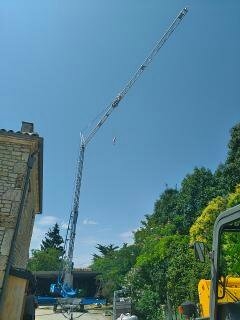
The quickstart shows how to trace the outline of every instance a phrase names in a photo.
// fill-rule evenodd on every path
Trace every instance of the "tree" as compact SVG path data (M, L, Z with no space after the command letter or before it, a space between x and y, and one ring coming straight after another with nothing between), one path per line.
M173 218L177 213L178 196L179 194L178 190L169 188L164 191L161 195L159 199L155 202L153 215L151 217L156 223L161 224L165 224L173 220Z
M52 229L51 227L48 232L47 232L44 240L42 240L41 249L43 251L48 250L46 249L52 248L56 249L59 253L59 256L62 256L64 252L64 249L62 245L64 242L62 236L60 235L60 231L59 226L56 222L55 224Z
M103 254L104 255L95 257L91 266L92 270L101 273L98 277L102 285L102 294L106 297L111 300L113 296L113 291L119 289L123 286L125 276L133 266L135 263L138 252L138 248L136 246L123 244L122 248L119 248L119 250L116 250L118 247L112 245L106 246L96 246L102 250L102 247L104 247ZM108 249L105 251L106 247Z
M210 170L203 167L199 168L196 167L191 175L189 174L183 179L179 193L177 208L178 214L183 217L182 222L183 223L182 228L184 233L187 234L191 225L196 219L200 213L202 209L206 206L209 201L214 198L217 194L216 182L214 176Z
M219 191L222 195L226 195L231 192L233 192L236 185L240 183L240 123L237 123L230 131L230 140L228 146L228 154L225 163L220 165L217 169L215 173L216 180L218 185Z
M196 241L198 241L203 242L207 244L210 249L212 245L212 239L213 227L216 219L219 214L226 209L226 202L227 202L225 198L219 196L210 201L209 203L204 209L201 214L196 220L190 229L190 241L192 244Z
M168 250L171 254L168 261L167 276L167 286L168 296L170 303L174 308L174 310L183 302L187 300L198 302L198 283L200 279L210 279L210 270L211 270L209 261L202 263L196 260L194 254L194 250L189 248L189 236L178 236L171 244Z
M45 236L45 239L42 240L41 246L41 250L36 249L32 250L32 256L29 260L28 265L29 270L34 271L55 271L60 269L62 262L61 256L62 258L64 251L63 245L62 247L63 242L63 238L61 237L59 229L59 225L56 223L53 227L49 229Z
M193 224L190 229L190 242L193 243L196 241L204 242L211 248L212 244L212 240L213 228L215 221L219 214L227 209L240 204L240 185L237 185L234 192L229 194L225 197L221 197L219 196L211 200Z
M240 204L240 184L239 184L235 187L235 191L234 192L229 194L227 198L227 207L230 208L239 204Z
M59 257L59 250L55 248L48 248L44 250L32 250L32 257L29 259L27 268L31 271L55 271L60 269L61 265L61 261Z
M98 254L93 254L94 259L97 259L98 258L112 255L115 251L115 250L119 248L118 246L114 246L113 244L110 244L106 246L106 245L97 244L96 249L98 249L98 250L101 254L101 256L97 255Z
M237 123L230 131L230 136L231 134L230 140L228 144L228 148L229 148L228 152L227 163L234 163L235 161L240 159L240 123Z
M212 246L212 240L213 229L215 221L219 214L227 209L239 204L240 204L240 185L237 185L234 192L225 197L217 197L210 202L202 212L190 229L190 241L192 244L196 241L204 242L210 250ZM240 266L238 257L240 248L239 241L240 243L240 237L239 233L233 233L229 232L222 235L221 242L222 249L221 262L221 270L222 274L229 275L239 276L240 272Z
M197 284L200 278L209 276L210 269L208 264L203 265L195 261L194 257L193 250L189 248L189 237L182 235L172 235L158 238L152 235L145 239L142 249L138 257L135 265L126 276L126 280L127 286L131 289L134 306L141 319L155 320L156 318L160 318L161 312L160 305L165 305L168 300L175 311L176 307L184 301L188 299L193 301L197 301Z
M154 210L152 215L145 215L145 220L141 221L141 226L138 230L134 232L134 237L135 243L141 245L149 235L154 234L161 236L168 235L172 235L176 233L179 226L179 215L177 214L178 194L179 194L178 190L169 188L167 189L161 194L159 199L155 202L154 206Z
M235 276L239 277L240 273L239 253L240 249L240 236L239 232L231 232L223 234L222 245L221 269L222 274L228 275ZM227 204L227 208L231 208L232 207L240 204L240 185L239 183L236 187L234 192L228 195L226 200Z

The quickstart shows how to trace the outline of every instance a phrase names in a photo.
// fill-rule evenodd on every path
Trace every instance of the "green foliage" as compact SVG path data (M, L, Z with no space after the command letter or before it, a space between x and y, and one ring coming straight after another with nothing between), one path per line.
M45 250L32 250L32 256L29 260L27 268L31 271L54 271L59 270L61 265L61 261L59 258L59 250L55 248L49 248Z
M115 246L112 244L105 246L106 245L97 244L97 246L96 247L101 254L101 256L100 256L96 254L93 255L94 259L100 258L102 255L102 257L107 256L109 256L113 254L115 250L119 248L118 246Z
M154 208L154 212L151 218L155 223L156 224L165 224L173 220L174 217L177 213L178 196L179 194L178 190L174 189L166 189L155 203Z
M233 163L237 160L240 159L240 123L237 123L230 131L231 137L229 142L228 147L229 148L227 162L229 163Z
M219 214L227 209L239 204L240 204L240 185L237 185L234 192L230 194L226 197L218 197L209 202L209 203L202 213L197 219L190 229L190 242L193 243L196 241L205 242L210 249L212 245L212 239L213 227L216 219ZM222 275L228 275L240 276L240 264L238 259L240 247L240 235L228 233L223 235L222 239L222 243L221 270Z
M230 132L231 136L228 146L228 155L225 163L220 165L216 171L215 176L217 183L219 191L222 195L226 195L231 192L233 192L236 185L240 183L240 123L239 123L233 127Z
M94 255L93 269L102 273L100 277L106 294L110 297L114 291L124 285L130 289L136 312L140 320L150 320L163 319L163 305L170 304L174 310L184 300L198 301L197 284L201 278L210 279L210 260L204 263L196 262L193 251L189 245L196 241L203 241L211 249L213 225L218 215L224 210L240 203L240 185L236 186L240 181L240 124L237 124L231 131L228 154L225 163L221 164L213 174L210 170L203 167L194 169L192 173L186 175L182 182L179 190L169 188L164 191L154 205L153 214L145 216L145 220L141 222L141 226L134 234L134 245L121 248L117 250L108 250L107 246L97 245L101 255ZM221 259L222 274L240 275L240 265L238 261L240 249L240 236L227 234L223 239L223 255ZM131 249L135 253L129 255Z
M102 294L110 300L112 299L113 295L113 291L121 288L124 282L124 277L127 273L132 267L135 263L137 254L138 254L138 250L136 246L124 244L123 247L116 251L117 247L111 246L103 246L106 248L113 248L115 249L105 252L100 256L95 255L91 267L95 271L100 272L99 280L101 281L103 289L102 290ZM97 248L102 252L102 246L98 244Z
M156 221L151 217L153 216L145 215L146 220L142 220L141 222L141 226L138 230L134 232L134 240L137 245L139 244L141 247L141 245L144 241L146 237L147 238L157 226L157 225Z
M158 240L151 237L149 237L147 245L145 242L143 253L138 256L136 265L141 273L145 273L143 278L146 280L146 284L154 291L158 291L158 299L160 299L160 304L166 304L166 292L168 292L171 305L176 307L181 302L188 299L192 300L196 298L197 294L197 282L200 277L208 275L208 264L202 265L196 262L193 254L193 250L189 248L189 236L174 235L176 236L170 236L164 237ZM141 288L137 288L138 293ZM165 287L165 291L161 289Z
M240 185L238 184L235 189L235 192L229 194L229 196L227 198L227 207L230 208L239 204L240 204Z
M149 288L148 287L144 287L144 289L142 293L139 297L136 304L136 310L142 319L151 320L159 319L159 317L162 313L160 308L159 299L159 293L155 291L153 291Z
M140 318L141 319L149 319L153 320L155 315L159 310L162 301L166 301L166 278L165 274L166 270L166 265L162 262L155 260L155 262L151 264L146 264L140 267L136 267L132 268L125 278L125 283L127 287L131 290L131 295L135 311ZM151 269L148 269L150 265Z
M42 239L41 250L35 250L37 249L32 250L32 255L28 262L27 268L31 271L53 271L60 270L62 262L61 258L64 252L63 245L63 239L60 234L59 225L56 223L46 234L45 239Z
M212 174L210 170L202 167L203 168L195 168L193 173L189 174L184 178L182 182L178 200L177 208L178 212L185 218L182 221L183 225L181 227L183 232L187 235L191 225L195 220L198 216L201 211L207 204L210 200L216 196L216 188L214 175Z
M225 275L223 276L230 275L236 277L240 277L240 264L239 260L240 244L240 234L238 233L224 233L222 237L222 247L221 251L222 253L220 261L221 275Z
M137 258L136 266L131 269L125 279L127 285L131 290L135 309L138 315L142 315L142 318L146 317L151 320L156 319L156 314L161 315L161 305L166 305L167 301L167 295L171 306L175 309L182 302L187 299L196 301L197 293L197 286L198 280L202 277L208 277L210 269L208 263L203 265L195 261L193 250L189 248L189 237L178 235L167 236L158 238L151 235L146 239L141 252Z
M235 186L240 183L240 159L237 159L235 162L231 163L226 163L218 168L215 173L216 180L218 184L219 188L219 194L226 195L234 190Z
M189 236L184 236L174 241L169 249L171 254L168 260L167 278L168 280L167 284L167 288L171 305L174 306L174 310L178 306L184 301L188 300L193 301L198 301L198 296L197 287L199 279L204 278L209 278L210 274L210 265L209 261L205 263L200 263L195 259L193 250L189 248Z
M56 222L55 224L52 229L51 227L48 232L47 232L44 240L42 240L41 249L43 251L44 251L50 248L54 248L58 251L60 256L63 255L64 251L64 249L62 245L64 243L63 239L60 234L59 226Z
M240 276L240 265L239 261L240 243L240 234L238 233L228 233L223 235L222 240L222 248L221 267L221 271L223 275L225 275ZM236 185L235 192L229 194L227 198L227 207L230 208L239 204L240 204L240 185Z
M196 219L195 223L191 226L190 231L190 241L192 245L195 241L198 241L206 243L211 249L212 239L213 226L216 219L219 214L226 209L226 205L227 203L225 198L219 196L215 198L211 201L209 203L203 211L201 215Z
M234 192L230 194L226 197L219 197L221 196L215 198L211 201L209 203L198 218L196 219L195 223L191 226L190 231L190 243L192 244L196 241L205 242L211 249L212 239L212 235L214 223L216 219L219 214L227 209L236 205L240 204L240 185L237 185Z

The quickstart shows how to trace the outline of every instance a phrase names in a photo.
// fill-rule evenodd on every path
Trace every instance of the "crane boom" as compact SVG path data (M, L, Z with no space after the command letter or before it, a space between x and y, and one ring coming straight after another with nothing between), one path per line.
M138 79L140 76L153 60L161 48L171 35L186 15L189 9L183 8L177 16L162 37L156 44L150 53L131 78L126 85L107 107L103 115L97 123L89 132L85 137L81 135L80 149L78 159L74 194L73 203L69 221L68 226L65 242L65 253L64 257L65 265L63 272L62 277L64 277L64 282L67 286L72 287L72 279L73 257L76 229L78 214L80 194L85 150L87 145L111 114L128 92Z
M115 108L117 107L119 103L125 96L141 75L143 72L150 64L161 48L171 35L180 23L187 13L189 9L185 8L184 8L178 15L174 20L170 26L161 38L156 44L150 53L144 61L140 66L135 73L122 90L108 106L105 113L94 128L93 128L85 138L85 145L87 145L96 133L107 119Z

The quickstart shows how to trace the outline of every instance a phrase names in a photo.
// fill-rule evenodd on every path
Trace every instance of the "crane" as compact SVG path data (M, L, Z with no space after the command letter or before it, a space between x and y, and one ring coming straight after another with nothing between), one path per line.
M188 11L188 8L183 8L174 20L162 37L157 42L153 49L130 79L125 86L106 108L103 112L102 116L94 127L85 135L81 134L80 141L79 155L78 156L77 165L74 194L72 208L69 219L65 242L64 252L65 252L63 259L64 265L60 279L60 283L65 287L67 296L74 296L74 291L72 288L73 276L72 278L73 262L73 255L76 231L76 228L78 217L80 194L82 178L84 159L85 151L87 146L95 135L126 95L145 70L151 63L159 51L186 15Z

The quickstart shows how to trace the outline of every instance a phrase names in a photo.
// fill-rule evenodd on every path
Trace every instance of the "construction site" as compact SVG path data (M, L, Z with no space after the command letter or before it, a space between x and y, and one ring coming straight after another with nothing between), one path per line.
M112 40L119 51L124 42L114 41L114 26L119 24L118 15L110 3L106 12L94 1L96 9L75 2L70 6L44 3L37 9L29 3L30 18L23 7L4 7L4 18L10 11L15 22L12 33L6 18L3 38L6 43L4 57L10 61L1 66L6 69L6 83L13 81L16 88L16 104L22 96L27 96L25 111L10 106L8 90L13 90L6 85L2 98L7 108L1 120L6 127L0 130L0 320L43 320L66 319L105 320L240 320L240 126L238 104L240 98L236 79L240 72L240 64L236 58L240 50L240 45L225 36L234 30L236 36L240 20L236 9L231 8L231 19L226 13L226 5L217 9L209 4L184 6L169 18L169 13L179 5L156 4L154 0L148 5L132 5L128 15L119 3L119 19L126 16L127 24L121 24L118 30L131 48L135 48L134 42L127 39L126 34L134 29L134 37L141 32L132 58L128 57L118 71L114 69L124 52L114 57ZM113 97L99 113L99 109L89 110L97 115L91 122L87 120L88 106L81 107L77 113L73 104L95 103L103 93L105 81L111 83L109 95ZM106 49L103 37L95 37L95 47L81 28L74 36L70 32L81 25L91 34L97 30L111 30L113 39L108 43L108 67L104 69ZM224 43L211 17L215 9L224 14L221 28L230 49L221 52L221 58L215 57ZM24 55L9 53L6 39L15 44L14 32L21 35ZM152 42L155 12L154 5L163 10L160 15L162 34ZM110 80L99 80L99 88L94 86L94 77L104 77L108 69L112 72ZM77 36L82 37L86 52L80 47L75 47ZM139 10L138 28L129 25L137 15L135 10ZM42 98L50 104L45 108L37 107ZM140 22L149 14L147 27ZM83 73L80 87L77 79L78 73ZM128 79L123 85L116 78ZM39 51L39 43L47 45ZM92 51L98 52L93 61ZM25 77L29 77L29 83L25 85ZM44 11L46 20L40 20ZM28 62L25 50L30 52ZM89 73L83 71L91 65ZM38 75L31 80L30 74ZM11 117L16 121L12 127Z

